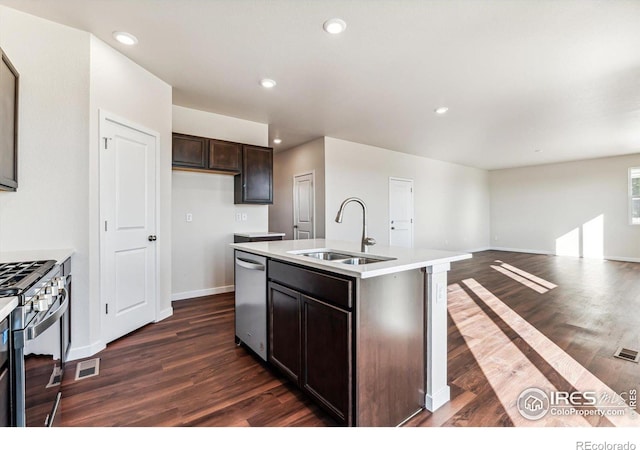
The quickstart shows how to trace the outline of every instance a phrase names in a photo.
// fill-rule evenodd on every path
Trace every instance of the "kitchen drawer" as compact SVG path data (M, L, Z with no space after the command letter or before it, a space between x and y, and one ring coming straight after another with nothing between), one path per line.
M335 276L277 261L269 260L268 265L268 274L270 279L279 283L316 298L327 301L339 306L347 308L352 308L353 290L353 280L342 278Z

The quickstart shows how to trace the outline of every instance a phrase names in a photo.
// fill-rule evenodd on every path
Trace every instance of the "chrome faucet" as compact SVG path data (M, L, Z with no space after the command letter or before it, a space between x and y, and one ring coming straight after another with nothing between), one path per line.
M343 201L340 207L335 220L338 223L342 223L342 220L345 206L350 202L354 202L358 203L362 206L363 212L363 225L361 247L361 252L366 253L368 252L368 247L376 244L376 240L367 236L367 208L363 200L359 198L355 197L350 197Z

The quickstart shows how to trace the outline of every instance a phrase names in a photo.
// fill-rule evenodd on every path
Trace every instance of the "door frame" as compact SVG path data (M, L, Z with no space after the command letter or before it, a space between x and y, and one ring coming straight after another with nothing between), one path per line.
M103 154L102 135L104 131L106 122L111 122L151 136L155 139L155 188L156 192L155 205L155 234L162 237L160 223L160 152L161 148L160 133L103 109L99 107L98 140L98 170L99 180L98 187L99 201L98 226L99 232L98 236L99 242L99 278L98 282L99 288L100 340L104 346L107 341L105 335L106 328L105 323L106 318L104 313L106 302L105 283L106 275L106 255L104 233L104 213L103 206L105 202L103 197L105 193L102 184ZM154 322L159 320L160 294L160 257L163 239L159 239L155 244L156 249L154 282L155 286L154 313Z
M311 233L312 235L311 239L315 239L316 235L316 200L315 196L316 188L315 169L299 173L293 175L292 182L292 238L295 240L295 228L293 228L295 224L296 216L296 188L295 181L297 177L308 175L311 175L312 179L312 196L313 200L312 223L312 229Z
M411 248L413 248L415 239L415 205L414 184L414 180L412 179L397 177L389 177L388 194L388 228L388 241L391 246L391 229L390 225L391 215L391 189L389 188L392 181L411 182L411 215L412 219L411 226Z

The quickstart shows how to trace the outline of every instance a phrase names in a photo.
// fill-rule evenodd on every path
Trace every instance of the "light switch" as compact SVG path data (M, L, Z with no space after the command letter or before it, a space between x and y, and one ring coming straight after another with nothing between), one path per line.
M187 213L186 216L186 222L192 222L193 218L193 217L192 213Z
M235 217L236 222L240 222L242 219L242 215L241 213L237 213L236 212Z
M247 221L247 213L242 213L242 221Z

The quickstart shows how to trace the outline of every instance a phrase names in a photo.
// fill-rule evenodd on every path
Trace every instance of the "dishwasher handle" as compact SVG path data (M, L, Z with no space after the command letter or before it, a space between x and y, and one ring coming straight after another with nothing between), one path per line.
M255 270L264 271L266 267L262 264L252 261L240 258L241 257L236 257L236 264L241 267L251 270Z

